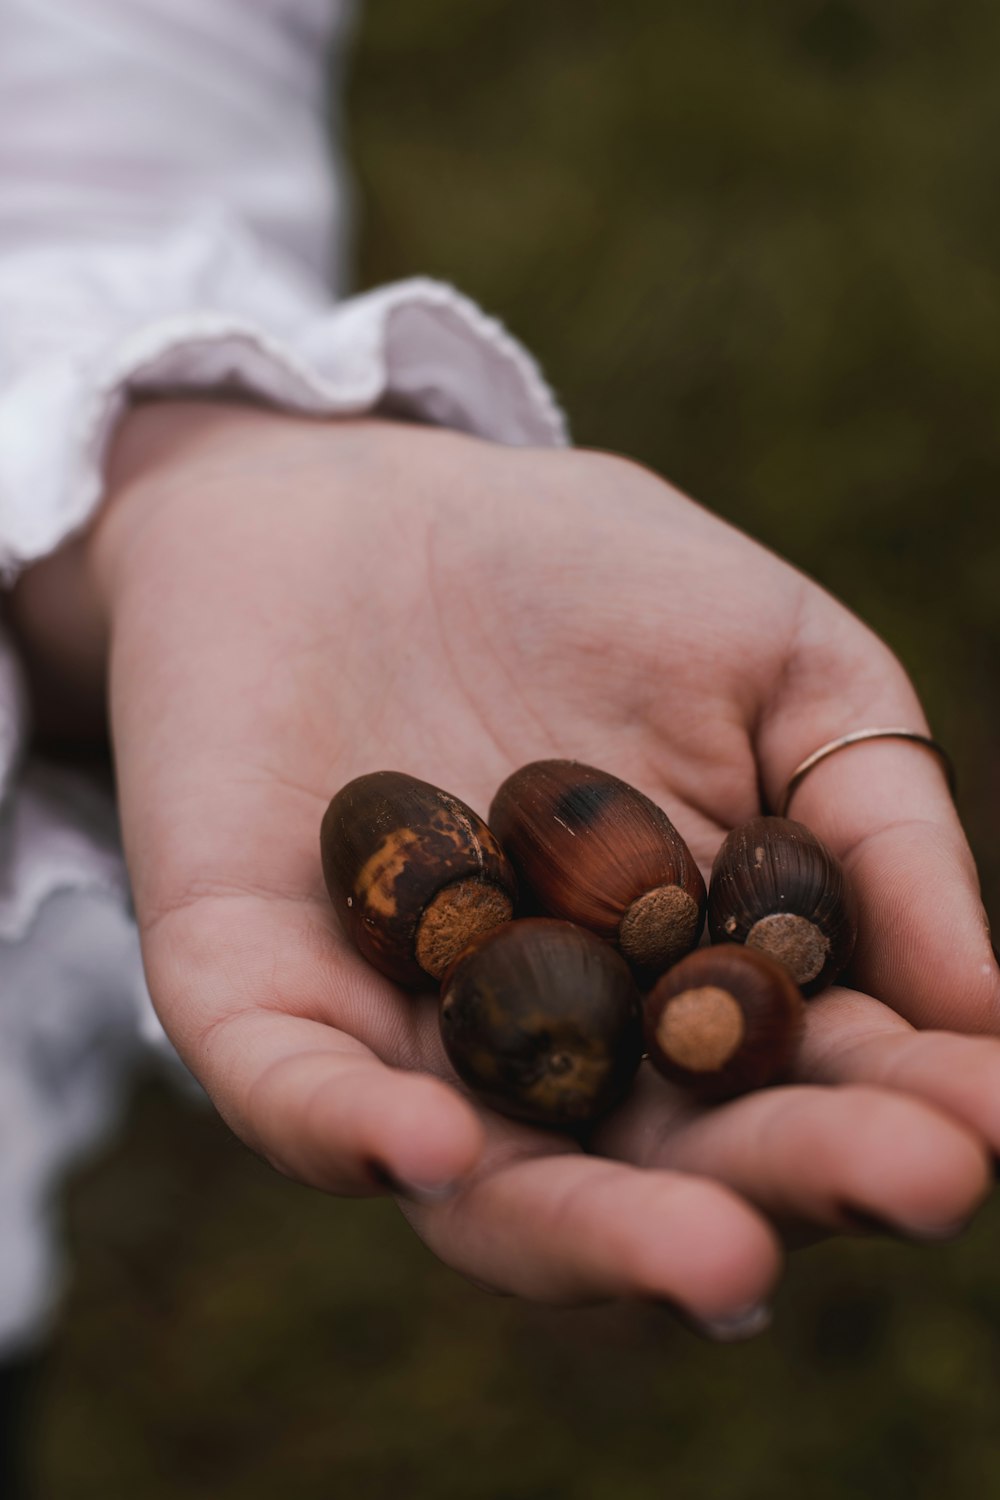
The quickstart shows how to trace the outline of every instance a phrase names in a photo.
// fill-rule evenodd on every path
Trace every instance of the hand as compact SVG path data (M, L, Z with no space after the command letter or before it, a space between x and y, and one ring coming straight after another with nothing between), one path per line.
M650 1076L584 1153L574 1142L477 1111L447 1080L432 999L400 995L345 946L322 888L316 836L328 797L359 772L396 767L444 786L482 811L513 767L538 756L572 756L624 775L665 807L707 869L726 829L759 811L759 786L772 804L794 766L820 743L861 724L924 724L912 687L891 655L858 621L788 566L636 466L603 455L506 450L443 431L377 422L318 423L218 405L166 403L134 412L119 435L107 509L84 542L26 577L15 605L27 637L41 640L61 571L90 602L94 663L102 654L99 606L109 628L112 723L125 842L151 990L168 1033L236 1132L281 1170L329 1191L367 1194L395 1182L420 1233L444 1260L497 1289L563 1302L617 1295L666 1299L725 1332L751 1325L778 1272L779 1247L769 1219L842 1230L874 1218L917 1237L951 1233L987 1190L987 1150L1000 1144L1000 1047L996 1042L917 1034L910 1025L996 1030L1000 994L971 859L935 761L917 746L881 741L832 757L804 781L793 809L845 858L863 909L856 982L877 999L840 991L812 1004L799 1084L700 1112Z

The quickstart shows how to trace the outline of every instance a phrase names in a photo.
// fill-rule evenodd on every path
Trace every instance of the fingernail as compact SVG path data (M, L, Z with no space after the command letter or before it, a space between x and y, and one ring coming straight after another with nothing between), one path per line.
M843 1219L847 1228L864 1235L881 1235L921 1244L944 1243L956 1239L967 1227L968 1221L964 1219L947 1225L925 1226L905 1225L891 1222L865 1211L851 1208L842 1210Z
M969 1219L964 1219L948 1225L909 1227L908 1231L910 1238L923 1243L946 1243L955 1240L960 1237L969 1226Z
M765 1331L772 1322L771 1307L764 1303L754 1305L730 1316L718 1319L700 1319L689 1313L685 1315L693 1329L712 1341L720 1343L733 1343L747 1340Z
M427 1206L443 1202L452 1197L460 1185L455 1179L439 1183L421 1183L401 1179L379 1163L370 1163L370 1172L377 1183L390 1194L401 1197L418 1204Z

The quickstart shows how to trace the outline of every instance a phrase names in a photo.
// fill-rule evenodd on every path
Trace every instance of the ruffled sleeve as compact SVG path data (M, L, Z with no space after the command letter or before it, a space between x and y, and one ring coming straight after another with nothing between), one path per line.
M7 0L0 60L0 566L9 578L86 523L101 499L103 461L113 427L131 393L236 390L288 409L333 415L385 409L512 444L554 445L566 441L565 420L532 357L494 320L449 286L418 278L338 301L348 251L346 178L326 124L327 44L343 44L350 10L328 0L34 0Z

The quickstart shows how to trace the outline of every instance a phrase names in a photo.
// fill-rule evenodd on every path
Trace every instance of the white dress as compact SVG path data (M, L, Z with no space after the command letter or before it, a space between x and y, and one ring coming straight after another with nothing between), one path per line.
M563 417L533 360L499 325L449 286L418 278L342 300L348 262L348 182L330 143L328 85L346 41L352 7L343 0L3 0L0 9L0 570L7 581L86 524L102 499L104 453L131 391L243 390L285 409L333 415L387 408L512 444L556 445L567 441ZM18 665L9 644L0 639L0 1357L39 1337L58 1302L59 1276L54 1195L67 1165L102 1139L120 1109L129 1071L149 1042L167 1048L145 990L113 808L82 776L25 761L26 715Z

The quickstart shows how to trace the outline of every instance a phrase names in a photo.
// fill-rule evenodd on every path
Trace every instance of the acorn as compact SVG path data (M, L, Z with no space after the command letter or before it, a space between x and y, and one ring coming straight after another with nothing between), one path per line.
M638 994L627 964L611 946L593 934L568 922L528 917L478 936L456 961L443 982L439 1015L443 1045L458 1076L485 1102L501 1113L536 1124L573 1130L596 1120L623 1097L634 1077L642 1055L642 1029Z
M516 881L507 859L484 821L462 801L430 784L400 772L380 771L353 779L333 797L323 819L320 838L323 873L333 907L347 935L371 964L401 985L426 987L439 979L459 952L479 933L511 919L516 898Z
M775 1082L788 1074L798 1045L804 1012L803 997L785 966L761 951L727 946L700 948L663 975L643 1003L646 1043L652 1063L669 1079L707 1102L728 1098Z
M521 891L541 913L578 923L616 945L641 979L650 980L697 945L703 927L706 898L705 884L691 852L666 814L643 793L611 774L574 761L548 760L530 763L512 774L500 787L490 808L489 823L513 864Z
M730 832L714 861L710 884L708 919L712 941L740 943L765 952L784 963L805 994L813 994L833 981L849 963L856 941L857 922L855 898L839 861L804 824L779 817L758 817Z

